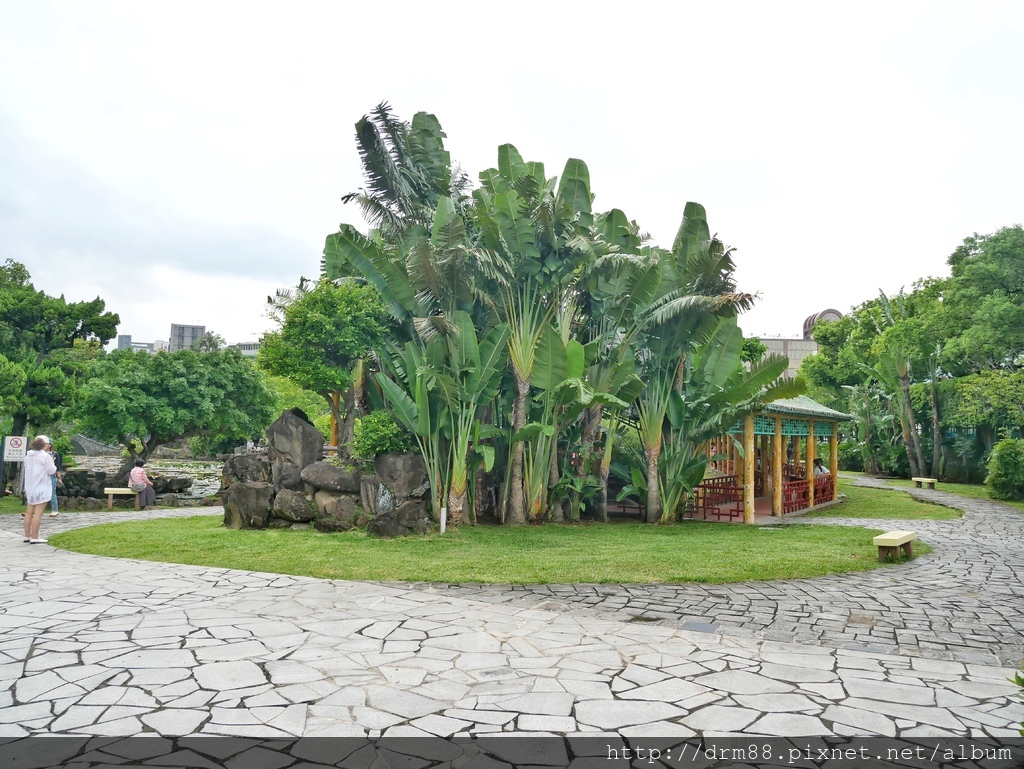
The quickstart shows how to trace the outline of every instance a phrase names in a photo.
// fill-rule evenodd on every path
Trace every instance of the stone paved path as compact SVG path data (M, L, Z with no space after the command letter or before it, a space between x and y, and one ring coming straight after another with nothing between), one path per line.
M671 611L672 624L623 621L626 611L576 604L562 589L534 592L343 582L87 556L21 542L19 515L0 518L0 736L48 733L124 736L150 732L171 736L196 733L261 737L484 734L495 732L681 737L716 734L1012 737L1024 714L1006 666L993 662L1005 627L996 628L979 658L957 661L948 646L913 645L914 655L829 643L823 632L808 643L786 643L725 626L723 616L748 611L784 618L790 594L817 608L812 621L822 627L832 613L838 634L851 624L839 578L715 588L715 614L698 617L719 622L718 632L701 632ZM982 510L952 524L947 540L960 542L964 567L947 579L969 579L982 598L959 595L963 611L1004 620L996 596L1008 604L1021 597L984 543L987 527L1012 527L997 509L991 524ZM875 612L877 626L888 616L874 601L918 580L920 571L945 580L942 554L878 574L851 592L859 610ZM43 523L47 532L108 520L196 514L197 510L63 515ZM979 634L969 620L950 617L948 625L961 640ZM982 537L977 553L954 535L959 524L971 527L960 534ZM937 632L929 603L916 614L929 634ZM932 585L950 604L958 592L950 585ZM623 588L627 603L641 601L639 588ZM899 617L913 617L910 600L900 601ZM662 588L648 586L646 596L662 596ZM939 527L925 537L939 544Z
M425 590L494 602L588 613L609 618L657 622L667 625L784 641L902 654L973 663L1019 665L1024 658L1024 512L995 501L972 499L941 492L911 489L911 494L920 500L966 511L962 519L942 520L786 519L790 523L826 523L888 530L912 529L936 551L909 563L880 570L812 579L708 585L644 585L420 586ZM883 487L880 480L865 478L856 480L857 485Z

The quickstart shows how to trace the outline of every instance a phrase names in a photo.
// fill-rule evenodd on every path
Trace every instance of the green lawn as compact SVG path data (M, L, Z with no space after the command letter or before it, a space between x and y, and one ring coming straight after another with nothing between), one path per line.
M25 512L25 505L22 504L20 497L13 496L0 497L0 514L23 513Z
M933 504L919 502L909 495L888 490L855 486L840 477L839 482L839 492L847 495L848 499L838 504L821 511L807 514L802 517L830 517L884 519L929 519L942 520L962 517L961 511Z
M50 536L51 545L76 551L109 556L338 579L467 583L654 583L695 582L711 583L805 577L878 568L877 551L870 542L877 530L819 525L759 527L699 522L664 527L629 523L506 527L488 526L464 527L455 532L391 540L374 539L358 531L327 535L310 531L288 530L237 531L223 528L217 516L108 524Z
M939 481L936 485L936 490L970 498L991 500L988 490L984 485L976 484L968 484ZM887 485L896 488L914 488L914 482L906 479L891 479L886 481ZM1016 507L1024 511L1024 501L993 500Z

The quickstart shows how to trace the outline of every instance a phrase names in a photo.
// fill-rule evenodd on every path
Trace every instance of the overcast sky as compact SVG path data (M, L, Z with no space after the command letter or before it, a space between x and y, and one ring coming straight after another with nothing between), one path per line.
M267 294L317 274L324 238L343 221L362 225L358 212L338 200L363 184L353 137L355 120L384 99L407 121L417 111L434 112L446 130L451 157L473 176L496 163L497 146L509 141L554 175L570 156L587 161L598 211L619 206L660 244L669 246L687 200L705 204L712 230L737 249L739 286L761 294L761 302L740 321L747 334L798 335L804 316L831 306L840 310L928 275L946 274L945 258L965 236L1024 221L1024 44L1024 3L544 2L349 3L67 2L0 0L0 257L25 262L37 287L75 301L101 296L136 341L166 340L171 322L203 324L232 342L253 341L269 326L264 309Z

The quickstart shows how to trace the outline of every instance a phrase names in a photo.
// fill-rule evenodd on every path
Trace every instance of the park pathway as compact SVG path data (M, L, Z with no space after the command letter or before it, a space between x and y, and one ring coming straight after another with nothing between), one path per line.
M897 519L787 518L785 522L844 525L888 530L912 529L936 551L906 564L873 571L809 579L715 585L455 585L450 586L422 585L421 589L487 601L587 613L608 618L655 622L670 626L806 644L814 644L984 664L1019 665L1024 658L1024 512L996 501L967 498L937 491L912 489L907 492L919 500L965 511L960 519L902 521ZM854 480L855 485L885 488L880 480L865 477Z
M1013 618L1021 616L1020 512L971 503L964 520L915 524L937 553L907 565L867 573L811 580L719 586L494 588L345 582L89 556L21 542L18 515L0 516L0 737L45 733L110 736L215 734L253 737L451 735L515 732L558 735L613 734L635 740L648 736L685 738L725 733L786 736L875 735L913 739L939 735L1010 738L1024 715L1007 661L1021 639ZM43 523L46 533L104 521L221 513L208 510L66 514ZM805 639L805 625L818 629Z

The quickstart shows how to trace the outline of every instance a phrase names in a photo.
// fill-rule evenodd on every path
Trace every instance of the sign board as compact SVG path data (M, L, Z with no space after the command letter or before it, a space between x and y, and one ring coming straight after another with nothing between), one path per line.
M6 436L3 440L3 457L4 461L17 462L21 462L25 459L28 440L23 436Z

